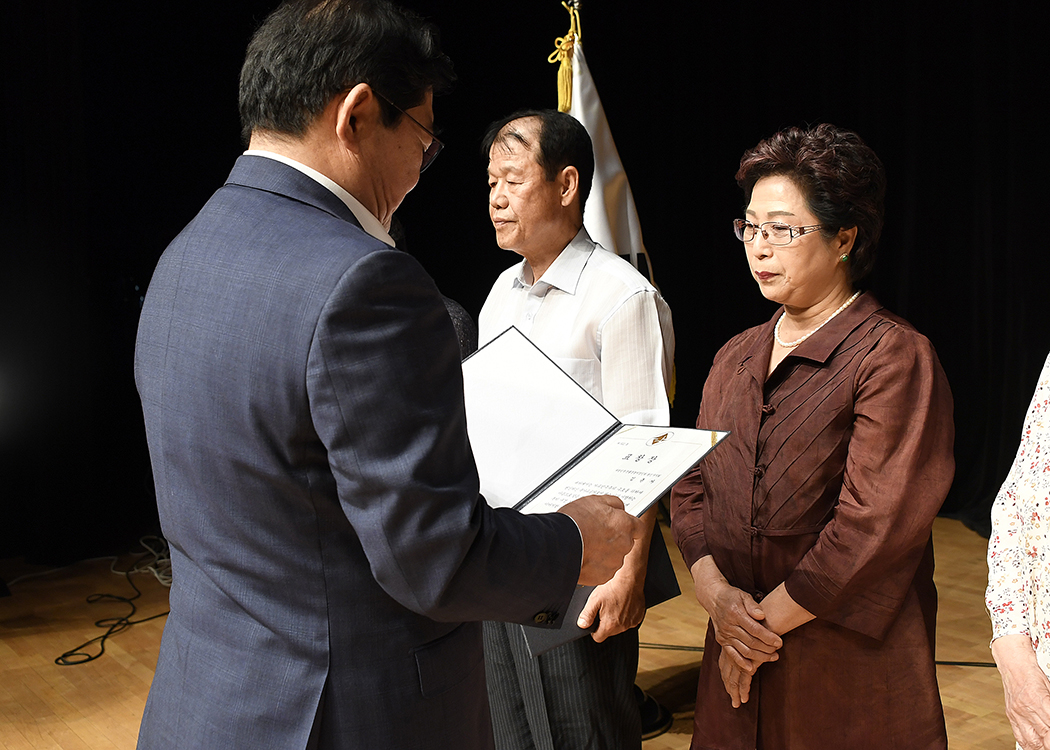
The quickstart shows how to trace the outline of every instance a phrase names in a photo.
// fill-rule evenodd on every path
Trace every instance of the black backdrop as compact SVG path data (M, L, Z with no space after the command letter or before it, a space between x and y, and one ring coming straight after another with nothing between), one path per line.
M924 3L779 4L763 11L752 4L636 3L585 0L582 25L586 52L633 189L656 276L676 318L678 387L672 422L691 426L712 355L732 334L767 319L775 309L755 289L729 225L743 203L732 178L741 152L780 127L826 121L857 130L881 156L889 174L888 217L872 287L884 303L929 335L939 352L955 393L958 471L945 511L981 528L1015 450L1025 409L1049 346L1044 271L1046 63L1036 44L1044 20L1032 17L1036 2L961 2L935 10ZM276 0L173 4L57 1L5 4L2 119L8 169L3 179L3 267L0 289L0 557L20 555L43 561L102 553L124 546L155 523L147 456L132 375L132 351L140 297L162 249L223 180L241 147L235 100L239 64L249 35ZM558 0L487 4L414 0L406 3L437 22L461 78L456 90L435 104L446 151L399 210L411 247L447 294L476 314L495 275L515 259L495 247L486 214L484 166L476 145L486 123L520 106L556 106L555 67L545 61L569 21Z

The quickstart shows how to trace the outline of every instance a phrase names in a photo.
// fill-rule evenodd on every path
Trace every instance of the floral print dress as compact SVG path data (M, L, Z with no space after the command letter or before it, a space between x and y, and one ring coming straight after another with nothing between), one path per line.
M1050 517L1050 356L1041 373L1026 419L1015 461L994 502L991 515L992 529L988 550L989 583L986 593L986 603L992 622L993 640L1006 635L1029 635L1035 650L1038 663L1043 672L1050 675L1050 604L1045 591L1050 575L1048 564L1047 521Z

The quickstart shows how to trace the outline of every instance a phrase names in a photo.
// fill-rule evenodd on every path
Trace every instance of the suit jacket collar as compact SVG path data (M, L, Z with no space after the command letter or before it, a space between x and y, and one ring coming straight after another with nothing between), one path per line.
M361 227L360 223L346 204L327 188L297 169L270 158L259 156L239 156L226 182L227 185L236 185L261 190L289 198L314 207L355 225Z

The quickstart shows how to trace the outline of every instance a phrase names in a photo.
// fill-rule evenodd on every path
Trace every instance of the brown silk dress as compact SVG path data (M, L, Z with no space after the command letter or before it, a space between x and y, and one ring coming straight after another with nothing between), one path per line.
M931 528L954 476L952 400L949 386L932 345L907 322L884 309L868 292L793 351L767 379L776 314L769 322L738 335L719 351L705 385L697 427L732 431L731 435L675 487L672 496L672 529L688 566L709 554L730 583L760 599L784 581L789 595L817 618L785 635L779 661L761 665L753 681L749 702L734 710L717 669L720 648L709 625L699 681L692 748L726 750L867 750L946 748L947 743L934 663L936 605Z

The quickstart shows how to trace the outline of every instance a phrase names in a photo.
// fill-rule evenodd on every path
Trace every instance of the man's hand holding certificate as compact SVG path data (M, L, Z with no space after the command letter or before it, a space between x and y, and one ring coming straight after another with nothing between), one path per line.
M625 555L629 552L636 540L645 533L645 525L639 519L621 512L625 507L619 498L607 495L582 497L563 505L557 511L570 516L580 530L584 545L582 562L578 585L591 586L602 584L610 580L623 563ZM598 544L588 544L588 539Z

